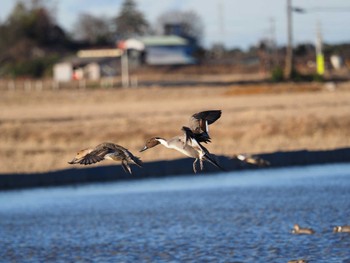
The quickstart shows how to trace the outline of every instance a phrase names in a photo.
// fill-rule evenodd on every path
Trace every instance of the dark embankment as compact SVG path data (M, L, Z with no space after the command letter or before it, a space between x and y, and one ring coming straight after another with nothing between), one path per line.
M193 174L192 167L193 159L186 158L169 161L158 161L145 163L142 169L132 165L133 175L129 175L124 172L120 165L100 166L96 166L83 169L75 169L75 168L43 173L19 174L4 174L0 175L0 190L5 190L38 187L68 185L84 183L113 181L124 180L133 180L156 177L186 175ZM340 149L321 151L310 151L304 150L288 152L279 152L260 154L260 157L270 162L269 168L278 167L333 163L339 163L350 162L350 148L342 148ZM218 161L223 168L227 171L232 171L246 169L262 169L258 167L244 163L226 156L219 156ZM204 170L198 173L198 175L209 173L216 173L221 171L209 163L205 163Z

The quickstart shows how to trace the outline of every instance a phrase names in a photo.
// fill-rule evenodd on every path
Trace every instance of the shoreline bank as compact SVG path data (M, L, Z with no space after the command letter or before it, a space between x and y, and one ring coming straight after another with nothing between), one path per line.
M132 180L170 176L174 176L189 175L193 174L192 165L194 159L186 158L173 160L146 162L143 168L133 167L133 175L129 175L125 173L120 165L100 166L90 167L82 169L73 168L41 173L0 174L0 190L9 190L42 187L64 186L89 183L106 182ZM270 166L264 168L273 168L295 166L301 166L321 164L342 163L350 162L350 148L337 148L339 149L316 151L303 150L293 151L284 151L269 153L264 153L257 155L270 162ZM241 162L228 156L217 156L220 164L227 172L251 169L265 169ZM222 172L210 164L204 163L204 170L195 175L200 176L204 174Z

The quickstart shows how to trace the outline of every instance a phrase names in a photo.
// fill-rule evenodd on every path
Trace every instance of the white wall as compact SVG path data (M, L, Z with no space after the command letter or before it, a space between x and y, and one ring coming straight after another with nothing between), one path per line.
M73 70L71 63L63 62L65 63L58 63L54 65L53 70L53 77L55 81L67 82L72 80Z

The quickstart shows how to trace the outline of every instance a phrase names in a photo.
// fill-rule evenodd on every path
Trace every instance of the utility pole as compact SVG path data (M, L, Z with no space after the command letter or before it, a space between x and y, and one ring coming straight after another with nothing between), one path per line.
M129 70L127 48L125 48L121 56L121 65L122 81L122 85L124 88L128 88L129 86Z
M285 72L285 77L286 79L290 79L292 74L293 68L293 34L292 29L293 31L292 24L292 0L287 0L287 23L288 41L286 53Z
M324 61L324 57L322 47L322 36L320 22L317 22L316 43L316 56L317 74L320 75L324 75L325 69Z

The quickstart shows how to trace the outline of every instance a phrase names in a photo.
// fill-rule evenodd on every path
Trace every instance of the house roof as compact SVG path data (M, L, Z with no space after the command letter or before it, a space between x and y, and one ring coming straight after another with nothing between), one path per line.
M151 36L141 37L140 40L142 42L147 46L181 46L189 44L187 43L189 42L185 39L181 37L173 35L167 35L165 36Z
M78 67L84 66L91 63L96 63L100 64L105 62L108 61L115 59L116 58L108 57L97 57L87 58L85 57L83 58L75 56L70 56L72 57L67 57L63 59L62 59L60 63L68 63L75 67L77 66Z

